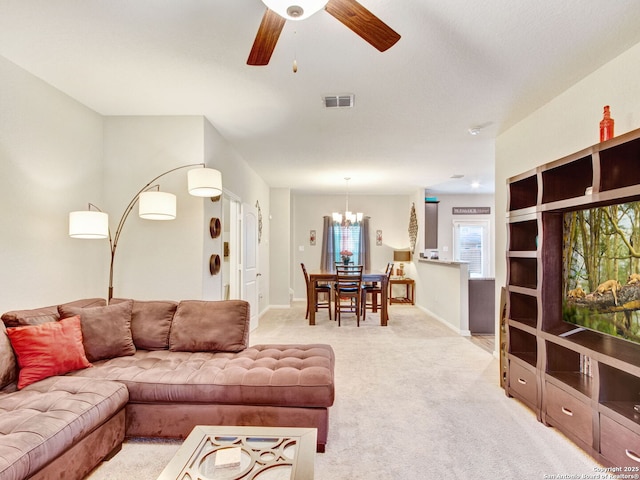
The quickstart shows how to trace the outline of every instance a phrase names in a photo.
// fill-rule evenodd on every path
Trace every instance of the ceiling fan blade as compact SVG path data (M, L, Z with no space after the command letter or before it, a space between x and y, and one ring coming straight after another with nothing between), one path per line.
M282 17L271 10L267 9L264 14L247 61L247 65L260 66L267 65L276 46L280 34L284 26L286 20Z
M325 8L326 11L381 52L385 51L396 43L401 37L401 36L355 0L329 0Z

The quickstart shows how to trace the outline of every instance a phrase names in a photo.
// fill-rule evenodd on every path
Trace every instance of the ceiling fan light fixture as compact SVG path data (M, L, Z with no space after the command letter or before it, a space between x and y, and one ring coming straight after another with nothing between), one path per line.
M297 5L292 5L287 8L287 15L290 17L294 18L298 18L303 16L304 12L303 8Z
M302 20L307 18L321 10L325 7L329 0L261 0L268 8L287 20ZM294 1L297 3L292 3Z

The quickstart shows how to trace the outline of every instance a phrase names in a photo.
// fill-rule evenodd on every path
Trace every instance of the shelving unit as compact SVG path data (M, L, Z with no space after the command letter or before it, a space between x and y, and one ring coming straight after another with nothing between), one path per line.
M640 467L640 345L590 330L580 330L562 320L562 228L564 212L640 199L640 130L636 130L513 177L508 182L507 303L505 392L532 408L541 422L559 429L569 438L604 465L619 467Z

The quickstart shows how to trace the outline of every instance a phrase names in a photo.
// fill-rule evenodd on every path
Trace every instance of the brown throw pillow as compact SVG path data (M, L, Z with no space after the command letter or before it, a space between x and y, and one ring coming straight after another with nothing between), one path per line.
M90 362L94 362L98 360L122 356L133 355L136 350L133 342L131 330L131 321L133 301L129 300L119 304L101 307L81 308L61 304L58 308L61 318L65 318L76 315L80 315L82 328L83 342L87 357Z
M58 306L54 305L53 306L43 307L33 309L15 310L4 313L1 318L7 327L12 327L30 325L36 325L59 320ZM64 304L65 305L75 306L84 308L89 307L106 305L106 301L101 298L88 298L78 300Z
M190 301L180 301L176 311L170 333L169 350L174 351L186 351L190 352L207 351L215 351L238 352L247 348L249 336L249 322L250 318L248 302L240 300L216 301Z
M0 389L14 382L18 377L17 361L8 336L4 323L0 322Z
M142 301L134 300L133 305L131 325L131 330L134 343L137 349L152 350L165 350L169 348L169 335L172 322L178 303L173 301ZM112 298L111 304L117 304L128 301L127 299Z

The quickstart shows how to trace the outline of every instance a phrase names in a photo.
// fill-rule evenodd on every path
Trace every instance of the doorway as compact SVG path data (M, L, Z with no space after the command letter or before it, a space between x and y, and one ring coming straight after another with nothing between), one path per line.
M225 192L223 196L223 217L224 233L223 242L223 267L222 269L223 277L221 296L224 300L241 298L241 282L240 278L241 258L241 203L232 193Z
M258 325L259 304L258 277L258 222L257 209L249 204L242 203L238 197L225 191L223 195L223 217L224 233L222 277L220 297L225 300L234 299L242 299L248 301L250 305L251 322L250 329L255 329Z

